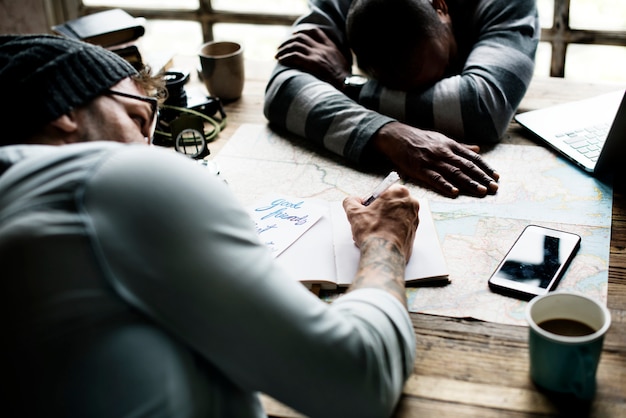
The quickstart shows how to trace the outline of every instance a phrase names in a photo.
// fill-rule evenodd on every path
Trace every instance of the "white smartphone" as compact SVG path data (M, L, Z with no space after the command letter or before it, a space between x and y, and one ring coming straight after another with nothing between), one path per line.
M488 280L489 287L492 291L527 300L539 295L543 295L555 289L564 272L579 248L581 239L579 235L572 233L529 224L519 236L509 251Z

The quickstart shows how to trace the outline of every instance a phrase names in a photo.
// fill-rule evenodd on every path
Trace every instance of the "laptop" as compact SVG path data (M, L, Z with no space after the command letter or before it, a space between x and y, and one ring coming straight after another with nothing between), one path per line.
M587 99L567 103L518 114L514 117L518 123L530 131L546 144L589 173L601 177L614 172L618 164L626 162L626 91L621 90Z

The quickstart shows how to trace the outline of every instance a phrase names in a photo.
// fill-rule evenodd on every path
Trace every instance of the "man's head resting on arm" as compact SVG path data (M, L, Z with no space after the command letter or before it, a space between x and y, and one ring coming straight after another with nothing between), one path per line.
M444 0L354 0L350 7L346 22L346 30L349 43L357 59L358 66L367 74L389 88L403 90L421 89L433 84L444 77L454 60L457 48L452 28L452 23Z
M145 97L163 94L163 85L159 78L150 76L149 68L138 71L125 60L116 54L98 46L62 37L47 35L0 35L0 84L5 98L0 105L0 125L4 131L0 133L0 146L22 143L41 143L58 144L98 140L110 140L122 142L144 142L151 137L155 119L156 102ZM117 94L110 91L144 97L140 100Z

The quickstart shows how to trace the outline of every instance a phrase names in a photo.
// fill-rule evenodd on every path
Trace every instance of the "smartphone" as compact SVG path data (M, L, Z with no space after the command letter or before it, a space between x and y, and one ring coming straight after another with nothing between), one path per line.
M488 284L492 291L515 297L520 299L529 300L536 296L545 294L555 289L564 272L580 247L581 238L577 234L529 224L522 232L489 279Z

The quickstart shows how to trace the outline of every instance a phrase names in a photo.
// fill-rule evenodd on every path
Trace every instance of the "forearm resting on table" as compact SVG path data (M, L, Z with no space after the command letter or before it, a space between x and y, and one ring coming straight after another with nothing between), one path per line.
M360 247L361 252L361 256L357 273L350 288L352 290L363 288L377 288L385 291L396 297L406 307L406 299L404 275L406 265L406 261L405 257L395 244L385 239L377 237L373 237L365 240Z

